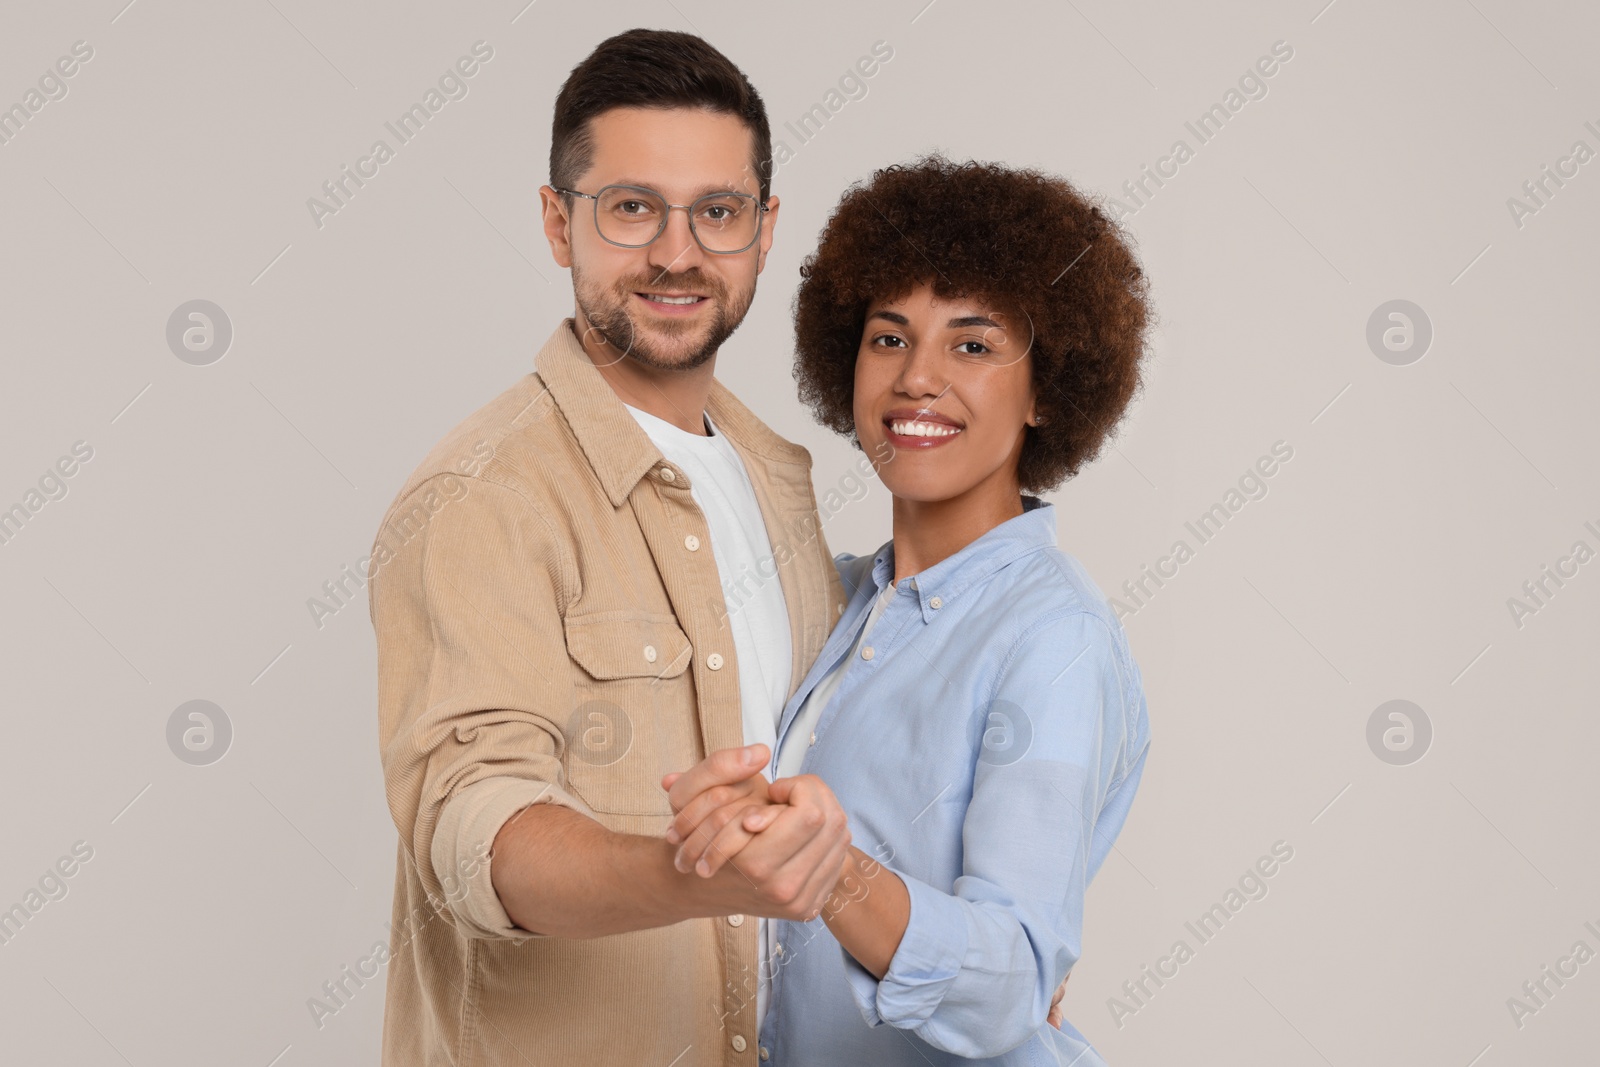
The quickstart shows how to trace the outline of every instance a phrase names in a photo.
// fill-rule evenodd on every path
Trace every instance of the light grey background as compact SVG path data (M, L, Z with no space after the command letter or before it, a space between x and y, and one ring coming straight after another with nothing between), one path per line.
M692 0L586 5L556 0L419 4L109 0L6 6L0 38L0 105L10 106L81 39L95 54L0 152L4 388L0 395L0 508L17 503L78 440L94 455L0 552L5 658L0 909L16 905L79 840L94 854L0 951L5 1060L21 1064L375 1064L383 998L379 977L318 1028L306 1002L387 936L396 843L376 758L374 641L363 597L316 627L306 601L368 552L378 519L405 476L446 429L516 380L572 299L535 225L554 93L570 67L606 35L635 25L698 30L749 72L795 157L777 175L783 218L752 314L720 356L717 374L779 432L811 449L821 496L859 455L811 423L791 386L789 308L800 262L846 183L924 150L1045 167L1110 195L1185 138L1196 154L1129 219L1161 315L1145 392L1113 450L1056 494L1060 540L1112 595L1152 564L1278 440L1295 450L1267 485L1126 622L1146 683L1155 743L1130 822L1090 892L1084 954L1068 987L1067 1013L1113 1063L1560 1065L1594 1057L1600 962L1589 962L1519 1027L1506 1001L1581 941L1600 951L1600 866L1594 848L1598 562L1590 561L1519 627L1507 602L1580 540L1600 550L1593 408L1600 162L1589 162L1519 227L1506 201L1600 127L1596 8L1576 2L1030 3L962 0L741 5ZM320 229L305 205L479 39L495 50L469 85ZM215 301L233 322L231 350L209 367L179 361L164 339L171 312L193 298ZM1395 298L1424 308L1435 336L1421 361L1392 366L1367 346L1368 316ZM168 718L196 698L220 705L234 730L224 759L195 767L168 750ZM1434 733L1424 759L1396 767L1368 749L1368 718L1394 698L1422 707ZM784 131L881 39L894 56L808 145ZM1281 39L1295 54L1207 145L1185 129ZM1186 929L1280 840L1294 855L1208 944ZM870 551L889 535L889 495L877 484L827 522L834 550ZM1195 955L1119 1025L1109 1001L1182 938Z

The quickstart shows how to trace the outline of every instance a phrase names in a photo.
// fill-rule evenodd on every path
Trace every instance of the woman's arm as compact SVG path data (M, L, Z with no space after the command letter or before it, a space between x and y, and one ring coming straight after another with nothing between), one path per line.
M844 870L821 915L833 936L850 955L876 978L883 979L906 928L910 909L909 895L901 878L856 847L851 845ZM1059 1029L1063 1016L1061 1006L1070 972L1053 993L1047 1016L1049 1024Z
M910 898L904 882L853 844L849 849L845 870L823 910L821 917L842 947L877 979L883 978L903 937L910 914Z
M1091 614L1072 611L1036 623L1010 650L988 709L985 736L1006 726L1013 744L976 752L973 791L961 827L963 871L948 894L902 871L882 869L853 902L848 891L838 894L845 902L828 924L845 949L846 977L865 1021L911 1031L940 1049L971 1058L995 1057L1021 1044L1046 1024L1054 992L1080 954L1083 899L1087 884L1123 822L1143 769L1148 738L1142 701L1106 622Z

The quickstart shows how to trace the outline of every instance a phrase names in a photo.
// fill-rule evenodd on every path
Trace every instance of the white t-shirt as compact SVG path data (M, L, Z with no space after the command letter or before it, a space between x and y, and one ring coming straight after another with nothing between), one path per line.
M705 413L708 435L694 434L641 409L624 404L664 456L688 474L692 496L706 518L729 617L738 664L744 744L765 743L772 752L776 742L776 732L792 679L792 638L784 595L772 563L774 554L752 483L737 451ZM758 970L757 1011L758 1027L766 1012L769 984L766 919L758 919L758 942L761 948Z

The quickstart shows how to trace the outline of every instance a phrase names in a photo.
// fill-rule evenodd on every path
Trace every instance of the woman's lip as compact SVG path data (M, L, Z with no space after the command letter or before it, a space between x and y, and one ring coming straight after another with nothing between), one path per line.
M894 431L891 424L885 422L886 439L896 448L909 450L934 448L947 443L961 436L962 431L936 436L917 436L901 434Z
M944 415L926 408L897 408L887 411L883 419L885 426L894 421L919 421L950 426L959 429L964 428L964 424Z

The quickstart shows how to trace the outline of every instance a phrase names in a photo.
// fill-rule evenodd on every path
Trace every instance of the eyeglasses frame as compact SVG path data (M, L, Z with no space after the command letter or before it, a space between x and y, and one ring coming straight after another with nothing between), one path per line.
M595 203L593 212L596 231L603 239L617 247L637 249L647 247L659 239L666 227L672 209L681 209L687 211L690 230L696 242L706 253L716 255L736 255L746 252L760 240L765 215L771 210L770 205L751 194L731 190L705 194L688 205L673 205L659 191L642 186L614 183L601 187L594 195L560 187L550 187L557 193L590 199ZM629 244L613 240L604 234L598 223L598 206L601 196L609 189L614 188L646 193L659 199L667 207L656 232L648 241L636 244ZM748 198L756 203L758 210L756 231L749 243L739 249L730 251L715 250L708 247L700 237L694 223L693 208L704 200L730 195Z

